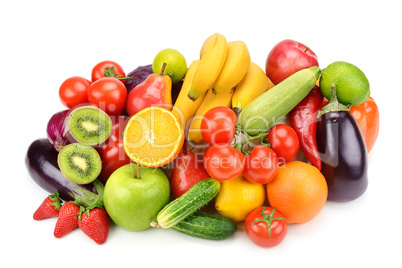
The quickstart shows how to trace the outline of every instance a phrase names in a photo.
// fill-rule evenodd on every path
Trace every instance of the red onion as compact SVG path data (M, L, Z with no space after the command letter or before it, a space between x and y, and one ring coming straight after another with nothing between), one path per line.
M49 142L53 147L55 150L59 151L66 145L71 143L72 139L68 129L67 122L70 111L71 110L65 110L57 113L52 116L49 121L47 125L47 137Z

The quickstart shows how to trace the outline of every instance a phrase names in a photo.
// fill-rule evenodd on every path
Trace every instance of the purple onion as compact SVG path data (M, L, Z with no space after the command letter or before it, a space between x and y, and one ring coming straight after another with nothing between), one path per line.
M49 121L47 125L47 137L49 142L53 147L55 149L59 152L64 146L71 143L71 136L69 132L67 123L70 110L65 110L57 113L52 116Z
M141 84L149 75L153 73L152 66L152 64L147 64L149 65L140 66L138 67L134 70L127 74L127 77L131 77L133 79L127 79L125 83L125 86L127 90L127 94L136 86L139 84Z

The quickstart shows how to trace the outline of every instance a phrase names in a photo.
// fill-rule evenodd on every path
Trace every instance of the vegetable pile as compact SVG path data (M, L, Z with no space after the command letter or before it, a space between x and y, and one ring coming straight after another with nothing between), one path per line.
M284 40L275 45L267 55L265 71L252 61L246 44L241 41L227 41L223 35L216 33L207 38L201 47L200 58L192 61L188 66L185 57L176 49L164 49L157 54L149 65L140 66L127 74L119 64L113 61L101 61L92 68L91 80L78 76L67 78L59 87L59 99L65 108L50 115L45 137L33 141L26 153L26 167L31 178L50 194L33 214L34 220L56 218L54 236L59 239L77 228L98 244L106 243L111 223L129 231L140 231L150 228L170 228L180 233L201 239L218 240L233 238L242 225L251 242L262 247L272 247L282 243L291 224L305 224L318 216L326 202L348 202L358 198L364 194L368 186L368 154L372 149L379 133L379 110L371 94L368 79L358 67L347 62L336 61L324 68L319 67L317 55L307 46L293 40Z

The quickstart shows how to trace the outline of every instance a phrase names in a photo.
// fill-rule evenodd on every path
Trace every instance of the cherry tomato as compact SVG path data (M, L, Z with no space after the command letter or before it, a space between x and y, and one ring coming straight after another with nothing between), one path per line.
M107 60L108 61L104 61L100 62L93 67L91 76L92 82L94 82L101 78L106 77L114 77L116 78L124 84L125 84L125 79L121 79L126 77L125 73L122 67L117 63L116 62Z
M225 107L221 106L219 107L215 107L211 109L205 113L202 119L200 128L203 138L206 142L210 144L221 143L230 143L233 141L235 134L235 128L237 119L236 115L232 109Z
M70 109L80 104L88 103L88 99L87 92L91 84L89 80L79 76L75 76L67 79L63 82L59 89L59 94L60 100L64 106Z
M271 128L267 136L270 143L271 147L277 155L277 156L280 161L287 162L291 160L295 157L298 152L299 148L299 142L297 134L291 126L284 124L278 124Z
M243 175L250 183L265 184L269 182L274 179L278 172L278 159L274 151L270 147L263 145L257 145L246 158L245 163L245 168L243 172Z
M104 77L92 83L88 91L88 99L90 103L97 106L108 114L111 115L120 115L125 105L127 97L127 91L125 87L121 82L114 78L108 77Z
M263 247L272 247L277 245L281 243L285 237L287 232L287 221L280 212L278 212L275 208L267 207L259 207L250 212L247 217L245 221L245 229L246 233L251 241L257 245Z
M96 147L96 149L99 153L102 160L102 168L101 172L99 176L100 180L105 183L112 173L118 168L122 166L131 162L130 158L126 154L124 149L123 140L122 134L127 123L129 118L128 116L111 116L112 124L112 131L108 139L103 143Z
M204 155L204 165L209 175L214 179L220 182L236 178L243 172L245 165L245 156L241 152L237 150L229 144L225 143L223 144L212 144L208 149Z

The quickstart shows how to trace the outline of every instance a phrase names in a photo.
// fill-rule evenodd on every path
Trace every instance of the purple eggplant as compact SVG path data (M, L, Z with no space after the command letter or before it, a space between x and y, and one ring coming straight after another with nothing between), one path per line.
M317 140L317 145L322 161L322 167L321 171L326 179L328 186L328 200L343 202L357 199L365 192L368 186L368 155L366 146L362 135L358 125L350 113L345 108L340 109L335 96L335 101L331 100L332 106L329 106L318 119L316 136Z
M72 190L78 194L81 194L71 187L77 187L85 189L94 193L97 193L95 186L91 183L86 185L79 185L71 181L64 177L59 168L57 161L58 153L52 146L46 138L35 140L29 147L26 156L26 161L25 161L28 172L33 180L43 189L50 193L59 192L60 198L66 201L70 201L74 200L72 193Z

